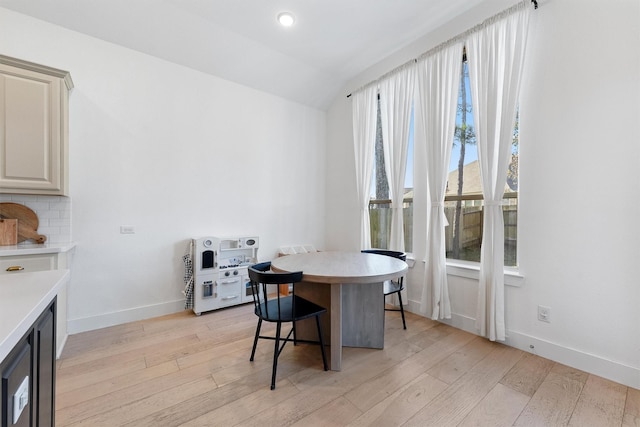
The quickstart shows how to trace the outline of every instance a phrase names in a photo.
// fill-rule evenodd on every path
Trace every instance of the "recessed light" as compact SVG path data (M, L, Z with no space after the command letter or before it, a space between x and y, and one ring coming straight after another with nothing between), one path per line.
M288 12L281 12L277 17L278 22L283 26L285 27L289 27L293 25L295 21L294 15Z

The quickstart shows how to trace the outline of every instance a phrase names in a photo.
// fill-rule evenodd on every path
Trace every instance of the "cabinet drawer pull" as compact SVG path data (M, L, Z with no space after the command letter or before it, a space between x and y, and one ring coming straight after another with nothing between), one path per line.
M11 266L7 268L6 271L10 272L17 271L21 271L25 269L21 266Z

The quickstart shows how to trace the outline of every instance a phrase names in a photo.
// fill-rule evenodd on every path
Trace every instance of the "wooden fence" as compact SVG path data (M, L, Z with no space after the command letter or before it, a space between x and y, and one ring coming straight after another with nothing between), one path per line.
M481 205L482 195L462 196L459 198L466 201L471 200L479 201L476 206L463 206L460 218L461 240L459 247L463 253L461 259L472 261L479 261L483 229L484 212ZM388 248L390 235L391 219L390 201L386 200L372 201L369 206L372 242L371 247L380 248ZM505 197L509 204L503 206L503 211L505 243L505 265L516 265L517 221L517 193L506 193ZM413 199L405 199L403 210L404 218L405 252L413 252ZM458 197L447 198L445 205L445 213L449 226L445 228L445 241L447 254L450 255L453 247L453 240L455 208L455 202Z

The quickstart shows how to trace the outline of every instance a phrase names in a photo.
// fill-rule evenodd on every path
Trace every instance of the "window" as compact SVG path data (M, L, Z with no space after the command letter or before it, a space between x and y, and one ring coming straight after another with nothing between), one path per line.
M371 187L371 196L369 206L372 248L389 249L389 245L391 225L391 203L389 191L389 182L386 175L382 141L382 129L380 107L380 102L378 98L378 108L374 165ZM413 152L414 119L412 115L411 119L406 169L405 176L403 213L405 252L412 252L413 246Z
M456 126L445 199L445 212L449 225L445 229L447 258L452 259L479 262L483 228L483 204L482 187L479 168L468 72L466 61L462 65ZM512 147L512 158L505 181L505 191L503 211L504 219L505 253L504 260L505 266L517 266L517 217L518 195L518 161L519 135L518 128L519 116L517 115L514 127Z

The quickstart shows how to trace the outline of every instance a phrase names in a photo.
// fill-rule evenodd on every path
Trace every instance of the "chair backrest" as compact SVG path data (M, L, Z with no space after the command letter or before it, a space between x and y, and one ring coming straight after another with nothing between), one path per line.
M398 251L395 251L383 249L369 249L367 250L363 250L360 252L365 253L369 253L383 255L399 259L403 261L406 261L406 253Z
M280 318L282 296L280 292L279 285L288 284L294 284L302 280L303 273L302 271L286 273L270 272L271 262L263 262L249 267L248 271L252 293L257 315L263 318ZM269 293L269 285L276 285L271 287L272 291ZM272 301L267 304L270 297Z
M248 270L250 280L260 283L269 284L283 284L301 282L303 273L302 271L286 273L271 272L271 262L263 262L249 267Z

